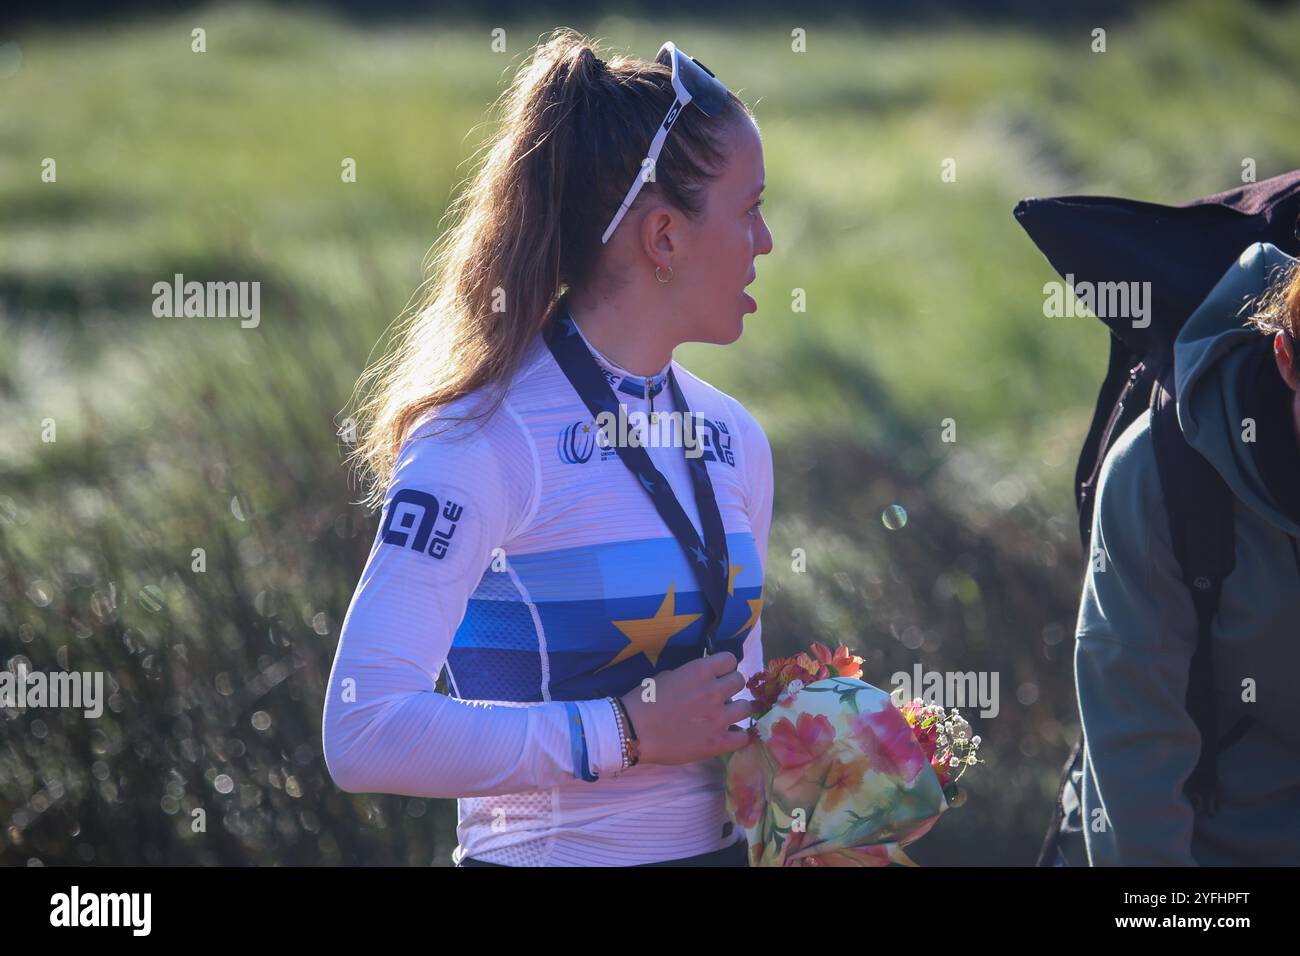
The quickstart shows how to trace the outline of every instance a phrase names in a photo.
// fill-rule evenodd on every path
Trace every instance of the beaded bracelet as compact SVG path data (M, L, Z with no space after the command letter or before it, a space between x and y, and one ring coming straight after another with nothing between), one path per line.
M621 771L629 768L630 764L629 760L628 737L623 718L622 711L618 704L617 699L613 697L607 697L614 711L619 737L619 742L621 758Z
M628 767L637 765L640 759L640 742L626 705L618 698L613 698L616 706L620 713L622 721L626 726L628 736L625 740L626 754L625 760Z

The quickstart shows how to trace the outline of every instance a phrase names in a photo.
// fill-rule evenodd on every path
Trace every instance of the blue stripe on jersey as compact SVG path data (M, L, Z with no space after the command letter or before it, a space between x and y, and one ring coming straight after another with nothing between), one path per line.
M651 581L662 578L664 591L669 581L676 580L678 594L697 589L694 573L680 544L671 535L657 538L601 543L534 553L506 554L505 561L516 570L533 602L581 600L597 592L611 598L645 595ZM726 535L731 564L742 566L733 580L736 587L762 587L763 576L751 533L746 531ZM490 577L510 577L489 567L472 598L486 597L481 590Z
M544 633L551 700L572 700L621 695L658 671L677 667L702 654L704 617L709 605L674 538L600 544L506 558L534 603L530 608L509 573L488 569L470 599L447 659L458 676L458 693L462 698L530 702L542 700L542 660L537 621ZM718 633L718 649L743 657L743 643L761 607L762 572L751 532L728 534L728 547L736 573Z

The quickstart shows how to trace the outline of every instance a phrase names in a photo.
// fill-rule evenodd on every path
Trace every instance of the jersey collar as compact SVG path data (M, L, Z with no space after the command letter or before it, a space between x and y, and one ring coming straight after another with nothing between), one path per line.
M672 364L671 358L659 372L652 376L643 376L635 375L611 360L596 348L587 338L569 312L566 306L556 317L557 322L566 323L571 330L577 333L592 354L605 377L613 390L642 398L653 398L661 392L667 383L668 373ZM573 334L567 330L565 334Z

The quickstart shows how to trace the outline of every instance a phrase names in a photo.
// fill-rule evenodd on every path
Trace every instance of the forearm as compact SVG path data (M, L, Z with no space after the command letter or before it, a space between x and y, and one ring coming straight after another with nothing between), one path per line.
M337 785L345 791L389 793L430 798L480 797L547 789L580 779L581 743L576 754L571 733L571 709L580 716L590 774L619 770L617 730L607 701L557 702L522 705L461 700L436 693L430 688L389 693L369 703L349 702L341 697L342 689L333 686L325 709L324 747L327 766Z

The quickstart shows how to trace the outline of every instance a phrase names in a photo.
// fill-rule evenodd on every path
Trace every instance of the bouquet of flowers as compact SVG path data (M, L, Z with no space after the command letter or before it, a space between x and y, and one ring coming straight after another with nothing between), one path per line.
M814 643L809 653L773 660L747 684L755 699L748 746L725 756L727 809L747 834L751 866L882 866L892 862L914 867L902 848L927 833L944 811L965 801L957 782L968 767L978 762L980 739L955 709L949 712L919 700L897 703L891 695L861 680L861 659L841 645L832 653L824 644Z

